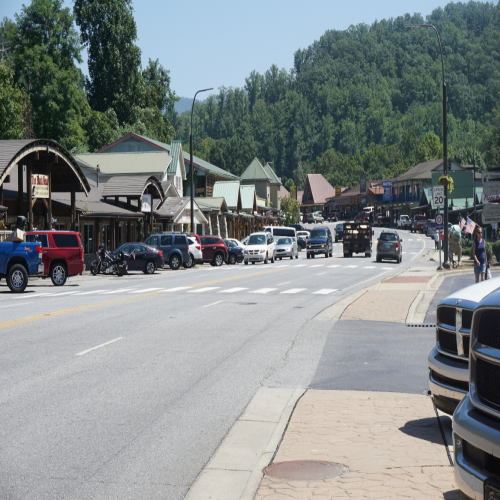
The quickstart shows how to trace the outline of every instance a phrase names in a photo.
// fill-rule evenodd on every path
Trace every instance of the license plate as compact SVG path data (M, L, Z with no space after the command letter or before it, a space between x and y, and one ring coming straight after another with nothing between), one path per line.
M500 489L491 485L486 483L485 486L484 499L487 500L500 500Z
M391 248L391 244L384 244L384 248L386 249L390 249Z

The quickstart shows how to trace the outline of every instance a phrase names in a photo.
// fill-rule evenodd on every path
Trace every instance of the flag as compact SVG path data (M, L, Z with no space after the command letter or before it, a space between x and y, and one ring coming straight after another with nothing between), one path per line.
M466 224L466 220L462 217L461 217L458 224L460 228L461 232Z
M467 223L465 231L465 233L473 234L475 229L476 225L471 219L467 218Z

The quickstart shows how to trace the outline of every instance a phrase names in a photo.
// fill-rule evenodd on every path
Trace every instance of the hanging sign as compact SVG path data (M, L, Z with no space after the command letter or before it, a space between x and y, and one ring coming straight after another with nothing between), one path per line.
M482 175L483 192L485 196L500 194L500 172L483 172Z
M483 206L482 220L483 224L489 224L497 222L500 222L500 204L488 204Z
M393 181L383 181L382 186L383 184L384 192L383 197L383 201L392 201L393 197L392 193Z
M141 200L141 212L144 213L151 213L151 204L152 206L151 194L143 194Z
M47 175L35 174L31 174L32 198L49 198L49 183Z

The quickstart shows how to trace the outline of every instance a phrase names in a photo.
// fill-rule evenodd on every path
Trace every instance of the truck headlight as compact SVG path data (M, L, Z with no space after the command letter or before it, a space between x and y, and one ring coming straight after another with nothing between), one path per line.
M265 251L266 250L262 249L258 252L261 254L265 253Z
M323 244L322 247L323 248L326 246Z

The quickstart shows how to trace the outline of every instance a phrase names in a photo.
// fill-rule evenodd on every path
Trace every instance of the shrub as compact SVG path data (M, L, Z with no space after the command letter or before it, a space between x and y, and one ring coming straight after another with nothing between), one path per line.
M488 262L490 262L492 258L493 254L493 243L489 242L488 241L485 245L486 253Z
M500 240L493 242L493 253L495 256L498 262L500 263Z

